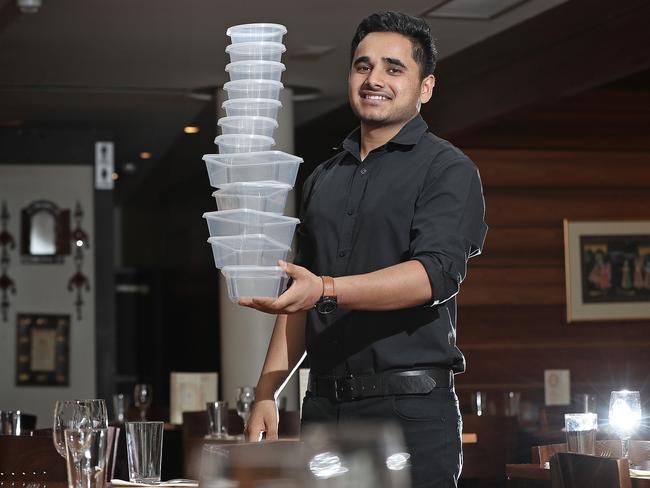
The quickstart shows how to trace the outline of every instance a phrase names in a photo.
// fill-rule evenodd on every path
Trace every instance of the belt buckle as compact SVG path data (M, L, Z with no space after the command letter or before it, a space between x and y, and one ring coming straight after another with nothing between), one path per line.
M337 402L346 401L351 401L357 398L352 391L348 394L346 395L344 394L349 392L340 384L339 380L350 380L355 377L351 374L347 377L341 378L334 378L334 397Z

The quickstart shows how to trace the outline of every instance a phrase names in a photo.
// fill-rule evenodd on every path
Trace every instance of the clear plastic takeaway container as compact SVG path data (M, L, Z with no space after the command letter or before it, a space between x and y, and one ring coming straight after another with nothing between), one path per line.
M238 209L203 213L203 217L207 221L210 237L230 236L248 234L264 234L282 245L290 246L293 239L294 231L300 219L266 212L246 209Z
M284 64L279 62L250 60L251 61L243 61L233 62L226 65L225 71L229 73L231 81L247 79L263 79L281 81L282 74L286 68Z
M281 151L266 151L253 153L219 154L207 154L203 156L206 166L211 186L219 189L224 184L237 182L270 181L285 183L293 187L295 183L299 167L304 159Z
M241 134L260 135L272 138L274 130L278 127L278 122L274 119L266 117L243 117L223 117L218 120L218 125L221 129L222 134Z
M243 24L229 27L225 34L231 38L232 43L251 42L255 41L282 42L282 38L287 32L285 25L270 23L251 23L249 24Z
M264 297L277 298L285 289L288 281L288 277L281 267L275 266L264 267L260 266L226 266L220 270L226 279L229 297L231 301L236 302L240 299L245 298Z
M216 268L223 268L224 266L235 265L277 266L279 260L286 260L290 250L290 246L284 246L262 234L251 234L245 235L219 237L210 237L207 241L211 244Z
M274 139L270 137L261 135L241 134L223 134L216 137L214 141L218 146L220 154L240 153L269 151L275 144Z
M278 42L256 41L248 42L234 43L227 46L225 51L229 54L231 62L251 60L259 60L280 62L283 54L286 50L284 44Z
M255 98L243 98L241 99L237 99L227 100L222 103L222 107L225 109L227 116L262 116L277 119L278 112L282 105L279 100Z
M282 214L285 208L288 194L291 189L291 185L271 181L269 182L239 182L221 185L219 190L212 193L216 200L218 210L226 210L244 208L273 213Z
M231 81L224 84L223 88L228 93L228 99L253 98L272 99L279 100L280 92L284 86L281 82L273 80L249 79L243 80Z

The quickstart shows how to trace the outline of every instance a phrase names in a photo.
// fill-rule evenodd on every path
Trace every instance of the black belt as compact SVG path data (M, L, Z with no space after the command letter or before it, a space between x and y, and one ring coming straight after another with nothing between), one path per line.
M308 389L313 395L325 397L335 402L348 401L369 397L406 394L424 394L429 393L436 388L452 389L454 384L453 374L450 370L438 368L426 369L379 373L380 374L339 377L310 375Z

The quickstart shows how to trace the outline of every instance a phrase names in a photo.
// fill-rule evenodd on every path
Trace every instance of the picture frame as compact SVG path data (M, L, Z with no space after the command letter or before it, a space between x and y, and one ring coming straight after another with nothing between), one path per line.
M567 323L579 321L629 320L639 320L650 319L650 221L572 221L565 219L564 224Z
M17 314L16 359L16 386L69 386L69 345L70 315L30 314Z

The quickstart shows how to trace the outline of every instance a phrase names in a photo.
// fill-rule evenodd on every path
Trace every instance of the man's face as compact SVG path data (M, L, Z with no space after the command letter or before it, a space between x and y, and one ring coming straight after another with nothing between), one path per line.
M421 80L421 68L412 57L412 43L408 38L398 33L386 32L373 32L364 37L358 46L354 54L349 76L349 101L354 112L361 122L370 126L386 126L406 123L418 113L421 105L430 99L435 80L432 74Z

